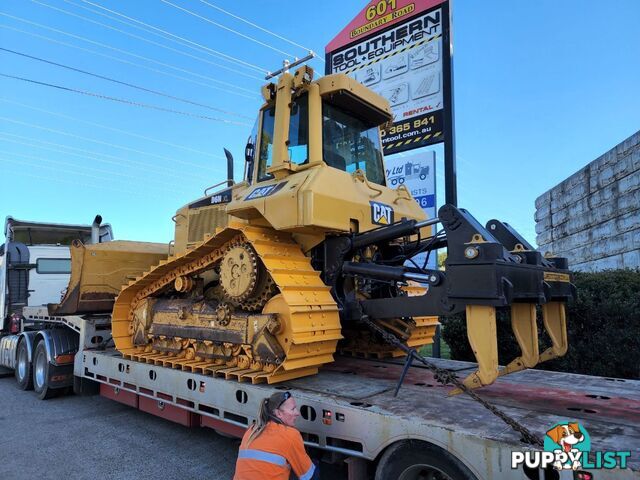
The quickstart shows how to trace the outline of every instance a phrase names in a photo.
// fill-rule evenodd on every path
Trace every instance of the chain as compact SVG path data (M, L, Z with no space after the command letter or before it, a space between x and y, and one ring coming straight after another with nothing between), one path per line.
M393 334L385 330L369 319L368 315L363 315L360 320L371 330L381 336L384 341L406 352L408 356L420 362L433 372L435 380L444 385L453 384L499 418L522 436L522 439L525 443L536 446L543 447L543 442L539 437L504 412L480 397L472 390L462 383L452 371L437 366L427 360L413 349L409 348L403 343Z

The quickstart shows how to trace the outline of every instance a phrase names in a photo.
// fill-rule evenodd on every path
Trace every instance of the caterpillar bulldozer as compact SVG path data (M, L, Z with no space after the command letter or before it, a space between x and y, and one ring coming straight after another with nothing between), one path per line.
M245 381L274 383L314 374L337 353L379 358L403 355L404 351L388 341L389 334L412 350L431 343L440 316L466 311L468 337L478 362L478 369L463 381L469 389L491 384L499 375L524 369L564 354L567 348L565 304L574 294L566 258L545 258L507 224L492 219L484 228L467 211L448 204L439 209L438 218L428 219L404 185L394 189L387 186L379 129L393 119L388 102L347 75L329 75L314 81L312 68L304 66L261 88L264 101L246 149L244 180L233 182L231 154L225 150L231 168L223 189L200 198L179 209L173 219L175 223L174 253L122 288L112 308L112 335L117 348L128 359ZM511 307L512 327L523 354L499 370L497 353L496 308ZM428 253L447 247L446 270L434 270L411 259L418 253ZM539 353L536 306L542 307L545 328L553 346Z

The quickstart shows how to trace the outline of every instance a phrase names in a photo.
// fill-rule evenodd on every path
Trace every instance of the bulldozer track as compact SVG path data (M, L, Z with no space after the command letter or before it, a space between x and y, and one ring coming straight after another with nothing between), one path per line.
M310 262L289 234L268 228L233 223L209 237L182 255L169 257L124 287L116 299L112 319L113 338L117 348L126 359L243 381L275 383L317 373L319 366L332 361L337 348L337 342L342 338L338 308L330 292L330 288L321 281L320 272L313 269ZM173 284L177 277L196 275L210 268L223 257L229 241L248 241L255 250L277 287L280 293L266 305L265 312L269 309L272 301L279 296L270 313L279 313L284 324L281 345L286 353L285 360L274 368L258 370L241 366L234 362L221 365L216 362L151 351L148 347L134 345L132 340L135 305L145 298L159 293Z

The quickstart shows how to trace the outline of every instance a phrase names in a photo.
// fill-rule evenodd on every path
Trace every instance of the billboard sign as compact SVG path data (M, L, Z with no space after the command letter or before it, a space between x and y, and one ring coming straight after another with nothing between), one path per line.
M408 190L427 215L427 218L432 219L437 217L436 193L436 177L435 173L436 163L436 155L434 151L428 151L409 155L398 155L385 159L385 163L388 185L394 189L403 184ZM426 253L415 256L413 260L421 266L426 258ZM436 268L436 255L432 254L429 258L428 268Z
M447 119L443 114L451 104L447 97L451 92L449 33L449 19L448 2L444 0L380 0L370 2L347 27L326 46L326 74L345 73L389 100L394 117L393 125L382 133L382 142L385 155L391 154L445 141Z

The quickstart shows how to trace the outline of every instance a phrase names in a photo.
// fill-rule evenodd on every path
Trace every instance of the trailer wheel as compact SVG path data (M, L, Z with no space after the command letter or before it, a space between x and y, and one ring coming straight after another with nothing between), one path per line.
M39 398L43 400L51 398L55 394L55 390L49 387L48 383L49 371L49 363L47 357L46 347L43 341L39 341L35 349L33 364L33 382L34 390L38 395Z
M445 450L435 445L421 441L408 440L395 443L387 448L379 460L375 476L375 480L395 479L400 480L478 480L476 476L461 462Z
M15 375L16 380L20 389L25 390L29 390L33 389L33 385L32 366L29 360L27 344L26 343L27 339L23 339L19 344L17 349Z

